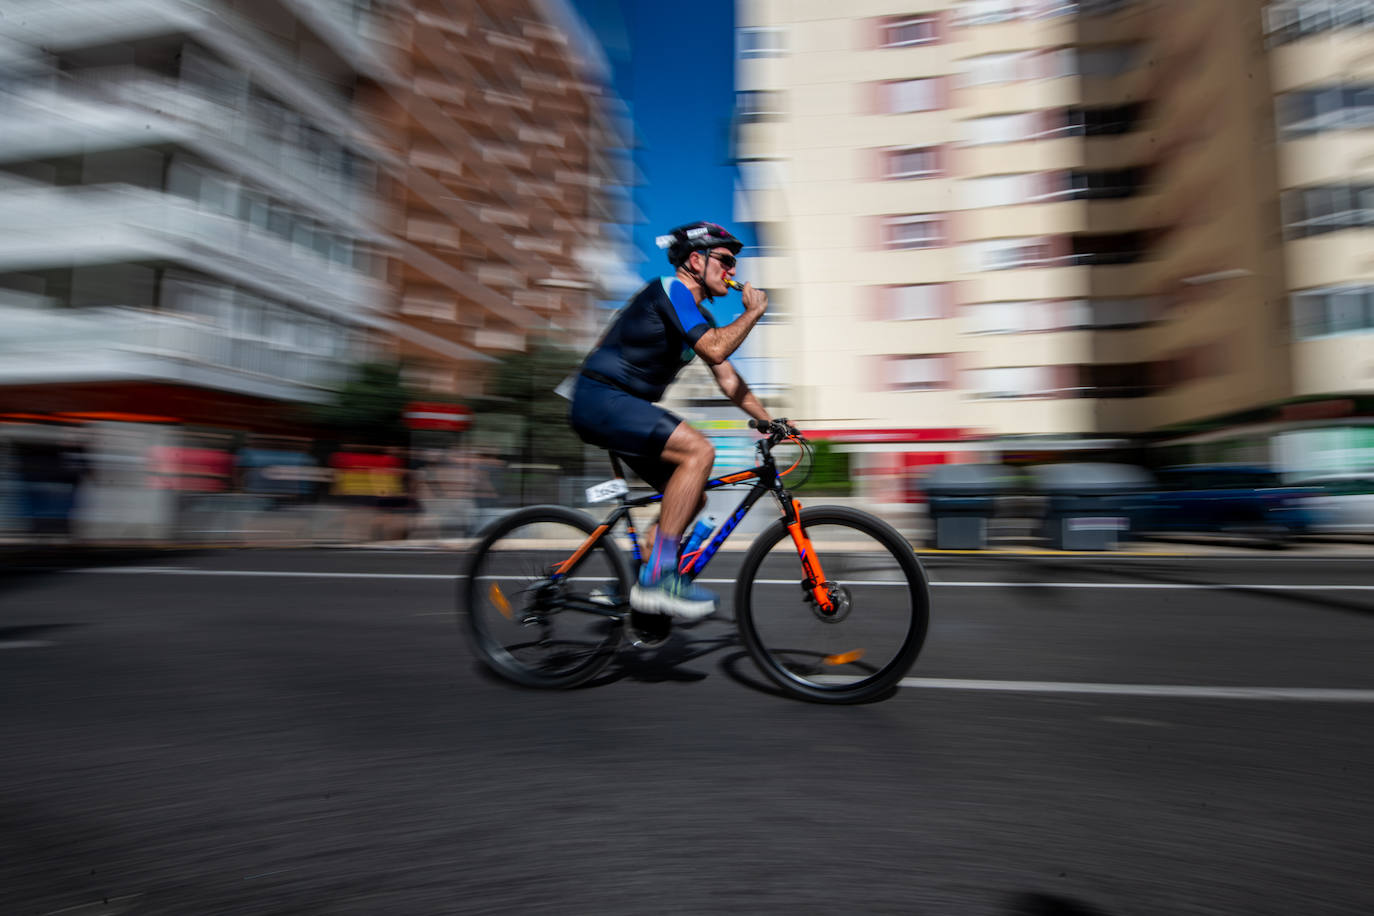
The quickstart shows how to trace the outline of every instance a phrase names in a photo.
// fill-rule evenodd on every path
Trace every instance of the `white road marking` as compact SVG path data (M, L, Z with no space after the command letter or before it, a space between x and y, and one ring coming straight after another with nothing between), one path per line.
M1297 590L1301 591L1342 590L1367 591L1374 590L1374 585L1231 583L1105 583L1083 582L1006 582L948 581L929 583L933 587L960 587L1019 588L1026 587L1049 588L1170 590Z
M963 581L930 581L931 588L1035 588L1226 591L1374 591L1374 584L1295 584L1247 583L1068 582ZM70 572L85 574L173 575L286 578L319 578L442 581L457 581L468 577L455 574L366 573L323 571L216 570L174 567L112 567L108 568L76 568ZM864 580L849 579L849 583L876 586L905 586L907 581L898 579ZM732 578L703 578L694 580L701 584L732 585L737 581ZM757 579L755 583L766 585L797 585L797 579ZM607 577L575 577L576 580L604 581Z
M1374 703L1374 689L1348 689L1281 687L1238 687L1186 685L1127 684L1071 682L987 680L909 677L900 682L901 686L918 688L1040 693L1080 694L1238 700L1281 700L1292 701Z
M78 568L69 571L76 573L91 574L170 575L287 578L310 578L436 580L453 581L463 577L447 574L356 573L327 571L271 571L249 570L217 570L171 567L114 567L110 568Z

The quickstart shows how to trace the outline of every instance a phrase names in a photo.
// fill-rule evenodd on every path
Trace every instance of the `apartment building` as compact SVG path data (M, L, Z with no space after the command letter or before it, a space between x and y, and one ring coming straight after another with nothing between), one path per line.
M495 355L524 349L529 333L548 333L575 343L590 332L592 299L623 270L625 241L603 226L615 218L623 168L613 151L627 131L607 92L598 50L564 0L371 2L367 0L5 0L0 25L0 211L0 302L7 331L0 339L0 413L147 416L195 424L264 429L298 423L297 405L325 400L352 364L383 355L400 355L418 388L442 395L474 395Z
M188 4L177 0L100 0L96 2L8 1L0 25L3 84L0 142L0 289L6 332L0 340L0 413L150 416L190 423L270 427L289 424L287 405L322 400L351 363L375 354L393 331L384 307L386 243L375 192L387 151L354 117L353 89L360 79L390 77L393 63L363 29L373 18L365 9L320 2Z
M1291 163L1313 161L1283 127L1291 111L1325 112L1339 100L1325 157L1355 195L1363 95L1349 74L1335 82L1330 67L1368 68L1369 30L1334 28L1350 46L1336 65L1315 50L1298 60L1299 41L1264 40L1288 21L1260 2L980 0L916 4L869 0L837 9L824 2L751 0L739 3L738 144L747 217L766 241L760 279L776 290L790 323L769 338L795 384L793 414L862 455L870 470L902 471L928 463L1170 443L1177 458L1270 458L1286 422L1329 421L1304 412L1347 409L1367 415L1371 382L1353 356L1359 340L1343 338L1311 358L1288 316L1335 308L1327 287L1356 287L1369 239L1346 218L1345 261L1298 282L1292 262L1311 263L1281 225L1280 191L1317 180ZM1336 94L1291 95L1323 78ZM1338 405L1294 407L1312 396Z
M594 40L565 0L415 0L395 34L402 71L400 81L380 93L371 115L392 144L399 162L390 196L396 265L391 278L399 317L407 326L447 340L487 359L524 351L539 336L580 349L597 330L597 300L622 293L628 262L629 125L625 106L609 92L610 70ZM411 383L434 394L480 395L482 367L449 359L406 343Z
M1288 338L1291 342L1294 403L1281 406L1276 423L1276 462L1286 468L1321 474L1374 469L1374 428L1369 421L1371 393L1374 389L1374 6L1361 0L1289 1L1266 6L1266 40L1277 113L1280 208L1283 236Z

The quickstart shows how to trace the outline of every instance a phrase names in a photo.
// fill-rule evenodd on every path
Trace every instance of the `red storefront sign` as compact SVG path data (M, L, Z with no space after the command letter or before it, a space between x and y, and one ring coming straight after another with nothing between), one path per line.
M469 427L471 420L471 410L465 406L433 402L413 402L407 405L404 415L405 423L409 428L419 430L463 431Z
M909 428L905 429L883 428L868 428L870 429L804 430L805 437L812 440L826 440L844 443L891 443L945 441L959 441L969 438L968 431L956 428Z

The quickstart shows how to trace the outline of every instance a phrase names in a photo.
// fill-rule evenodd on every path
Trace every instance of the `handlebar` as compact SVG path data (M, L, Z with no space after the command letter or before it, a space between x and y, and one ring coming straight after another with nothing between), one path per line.
M767 436L770 446L776 444L784 438L801 437L801 433L796 427L791 425L787 418L769 421L761 421L751 418L748 422L749 427Z

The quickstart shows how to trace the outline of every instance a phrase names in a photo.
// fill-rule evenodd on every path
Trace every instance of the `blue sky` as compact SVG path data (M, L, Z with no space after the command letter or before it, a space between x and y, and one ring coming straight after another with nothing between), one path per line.
M707 218L739 231L732 218L734 170L729 161L729 123L734 101L734 0L714 0L688 7L654 0L570 0L600 40L612 66L615 90L630 108L639 144L635 159L645 184L634 190L636 203L647 222L632 227L636 248L649 259L636 268L645 276L669 269L652 240L675 225Z

